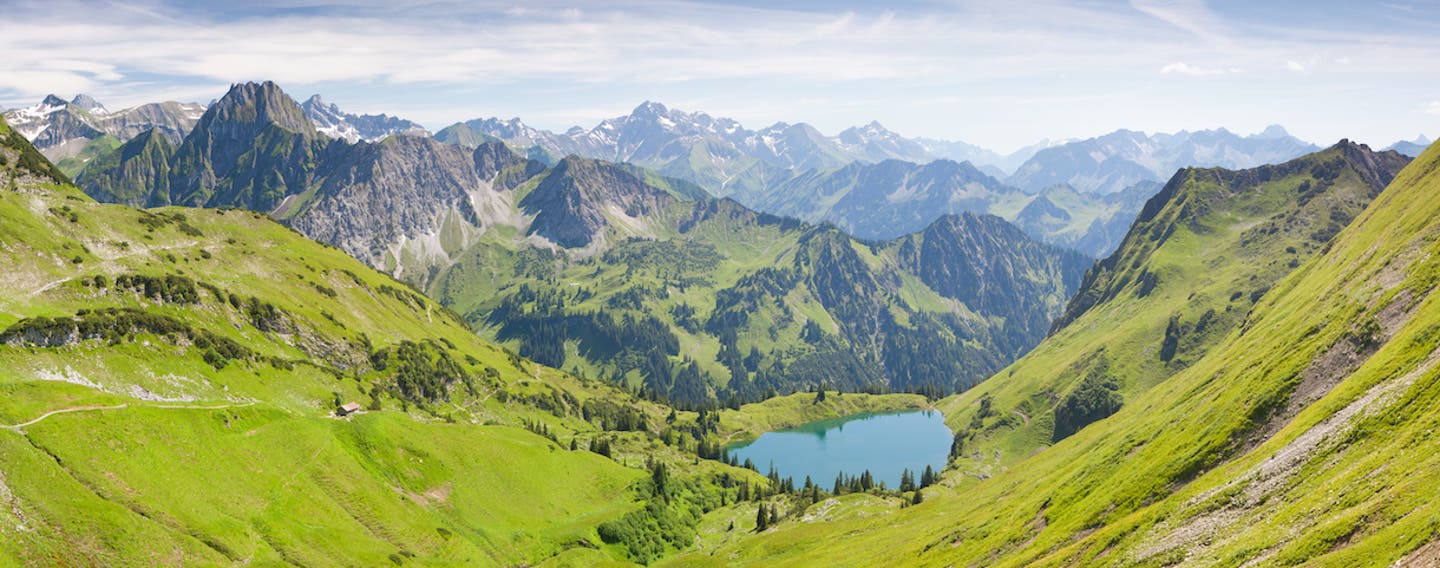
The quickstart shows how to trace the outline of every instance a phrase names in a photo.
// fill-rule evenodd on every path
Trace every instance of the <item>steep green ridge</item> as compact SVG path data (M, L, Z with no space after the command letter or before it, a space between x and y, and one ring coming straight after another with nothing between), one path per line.
M105 134L86 143L78 154L66 157L56 162L57 167L68 176L73 179L92 162L113 152L121 146L121 142L112 136Z
M737 499L739 480L758 481L759 475L695 457L703 433L693 412L666 423L668 409L632 398L622 391L535 364L479 339L443 307L333 248L309 241L255 212L170 208L144 211L93 202L73 187L57 184L47 163L22 161L33 149L2 149L7 184L0 197L0 364L0 563L37 565L400 564L534 565L546 560L585 564L649 557L684 546L685 521L654 532L620 534L600 527L627 519L650 518L647 463L669 464L673 488L661 510L705 512ZM368 409L343 420L332 416L338 404L353 401Z
M1191 365L1246 320L1256 302L1281 279L1317 253L1387 185L1409 160L1395 153L1377 153L1346 141L1332 148L1284 164L1234 172L1217 169L1184 169L1147 205L1119 250L1089 271L1084 284L1055 324L1056 331L1034 350L997 376L997 380L943 405L957 434L962 469L991 470L997 460L1003 465L1022 459L1038 446L1058 441Z
M1440 151L1430 150L1406 168L1350 225L1266 292L1241 323L1187 367L1130 400L1118 412L1025 459L977 477L952 475L946 480L957 488L928 491L924 504L879 517L784 526L738 544L680 558L688 564L807 564L858 565L902 561L917 565L1264 565L1385 566L1433 560L1440 529L1433 432L1440 421L1437 357L1440 304L1434 285L1440 273L1435 241L1440 234L1440 203L1431 198L1440 187ZM1352 153L1344 144L1320 154L1327 162ZM1057 339L1090 317L1088 313L1056 334ZM1004 385L1003 374L985 385ZM1182 239L1183 224L1168 241Z
M41 154L18 132L13 129L0 117L0 168L4 173L5 189L16 190L21 182L34 181L65 184L69 182L68 177Z
M102 155L90 162L75 179L77 186L87 188L90 195L102 202L119 203L138 207L164 205L169 201L170 162L175 150L166 137L153 130L149 130L121 145L115 150Z

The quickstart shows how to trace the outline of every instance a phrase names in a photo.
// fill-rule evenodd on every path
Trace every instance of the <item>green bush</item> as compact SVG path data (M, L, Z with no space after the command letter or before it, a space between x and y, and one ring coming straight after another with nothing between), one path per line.
M1103 356L1087 374L1078 387L1062 400L1055 410L1055 424L1051 441L1057 442L1071 435L1090 424L1114 414L1123 406L1123 400L1119 392L1119 382L1109 374L1107 360Z
M138 293L141 297L172 304L197 304L200 300L196 282L188 277L177 275L167 275L163 277L157 277L135 274L117 276L115 280L115 288L120 291L130 291Z

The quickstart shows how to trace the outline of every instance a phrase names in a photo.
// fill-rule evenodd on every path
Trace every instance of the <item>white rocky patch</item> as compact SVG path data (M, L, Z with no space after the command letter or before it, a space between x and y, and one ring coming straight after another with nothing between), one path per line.
M154 402L192 402L198 400L195 396L183 392L186 386L199 386L195 381L186 377L170 374L158 377L151 373L150 377L177 389L177 393L167 395L157 393L137 384L111 387L94 382L67 365L64 369L38 369L34 375L36 380L68 383L111 394L126 396L139 400Z

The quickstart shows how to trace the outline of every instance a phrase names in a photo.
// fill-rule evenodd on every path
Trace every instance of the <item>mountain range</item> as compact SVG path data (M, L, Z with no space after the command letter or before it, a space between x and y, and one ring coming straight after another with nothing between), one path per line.
M68 175L76 175L91 160L146 131L154 130L174 145L190 131L204 110L203 106L192 103L165 102L145 104L112 112L91 97L81 94L68 101L51 94L35 106L8 110L3 113L7 122L48 158L56 162Z
M1409 157L1417 157L1426 149L1430 146L1432 142L1428 137L1422 135L1411 141L1400 141L1386 148L1388 150L1394 150Z
M1440 149L1412 158L1345 140L1299 157L1249 168L1183 167L1151 189L1117 244L1099 263L1036 241L995 215L943 214L914 234L860 241L836 227L767 214L640 166L572 155L548 163L492 139L468 148L410 135L353 143L321 134L301 107L271 83L234 85L176 144L154 129L86 166L79 177L96 196L166 206L143 209L97 202L1 118L0 125L0 437L0 562L21 565L288 564L443 565L1428 566L1440 559L1440 441L1440 254ZM862 413L921 409L940 413L955 436L944 468L902 488L783 479L727 456L726 444L808 422ZM924 187L944 179L983 197L995 178L957 161L914 165L884 160L812 182L837 200L878 200L853 180L891 176L932 207ZM1017 223L1060 224L1068 199L1115 197L1062 184L1013 203ZM924 394L864 394L887 388Z
M801 173L765 191L734 195L735 199L759 210L815 222L830 222L859 237L869 239L889 239L920 230L941 215L961 213L995 214L1017 225L1034 238L1079 251L1093 257L1104 257L1119 243L1139 209L1162 184L1143 180L1124 190L1108 194L1082 193L1063 183L1031 194L999 181L967 163L942 160L921 164L892 160L872 164L857 162L831 170L813 170Z
M408 120L383 114L374 115L368 114L358 115L345 112L333 103L326 104L317 93L302 103L301 107L314 124L317 131L332 138L342 139L353 143L361 140L374 142L393 135L420 136L430 136L429 132L418 124Z
M471 150L425 137L401 136L354 144L322 135L300 107L273 83L239 84L209 108L177 148L156 136L136 138L75 179L95 199L139 206L237 207L265 212L303 233L422 288L467 317L486 337L514 346L520 354L545 364L600 375L690 407L726 400L742 402L828 383L850 389L961 389L1002 366L1040 340L1090 262L1081 255L1036 242L1001 219L968 215L936 218L913 234L881 243L860 242L838 230L754 212L731 200L716 200L697 185L629 165L571 156L551 165L513 153L504 143L486 142Z
M875 122L828 137L806 124L779 123L755 132L733 120L669 108L659 103L645 102L629 114L606 120L589 130L577 127L559 134L530 127L519 120L478 119L453 125L436 133L438 140L472 147L486 140L500 140L535 159L549 162L570 155L637 164L700 185L715 196L730 197L764 212L835 223L864 238L887 239L918 230L945 213L995 213L1025 226L1032 236L1098 257L1109 253L1146 197L1176 170L1187 166L1242 168L1287 160L1319 149L1274 126L1246 138L1220 130L1148 135L1124 129L1098 138L1032 146L1007 157L965 143L905 138ZM1062 185L1078 194L1061 200L1035 198ZM1036 201L1026 221L1018 216Z
M735 121L645 102L629 114L606 120L589 130L576 127L559 134L530 127L519 120L479 119L453 125L434 134L437 140L472 148L488 141L500 141L529 158L551 165L570 155L634 164L697 185L715 197L731 197L757 210L817 222L831 222L864 239L889 239L920 230L946 213L996 214L1024 228L1030 236L1099 258L1112 251L1147 195L1177 168L1191 166L1240 168L1281 161L1315 149L1276 126L1246 138L1221 130L1148 135L1124 130L1092 139L1038 144L1004 156L964 142L904 137L875 122L827 136L806 124L779 123L755 132ZM35 107L10 111L7 116L69 175L78 177L92 163L97 164L82 183L131 204L167 204L166 199L147 200L171 180L149 184L158 175L139 171L130 178L147 180L143 190L110 179L123 156L164 154L160 141L138 135L155 126L169 146L178 147L204 108L197 104L161 103L111 114L91 98L79 94L71 103L52 96ZM314 96L299 105L318 135L333 139L376 142L393 135L427 137L429 132L414 122L386 115L355 115ZM914 170L923 178L936 172L963 170L965 175L917 180L900 170ZM121 155L111 156L120 145L133 141ZM253 206L271 207L262 195ZM1406 143L1406 151L1419 151L1415 143ZM170 168L152 164L147 170Z

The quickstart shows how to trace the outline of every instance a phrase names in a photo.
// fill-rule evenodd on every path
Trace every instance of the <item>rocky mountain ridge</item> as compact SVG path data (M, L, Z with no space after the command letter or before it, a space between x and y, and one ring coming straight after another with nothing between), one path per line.
M146 104L111 112L93 98L81 93L68 102L52 94L34 106L4 111L5 120L53 162L81 154L89 145L107 137L112 144L123 143L148 130L155 129L168 139L171 144L177 144L193 127L205 110L203 106L193 103L166 102Z
M405 119L384 114L366 114L358 115L346 112L334 103L327 103L317 94L304 101L300 105L320 133L332 138L342 139L352 143L360 141L376 142L393 135L418 136L424 137L431 135L427 130L418 124Z

